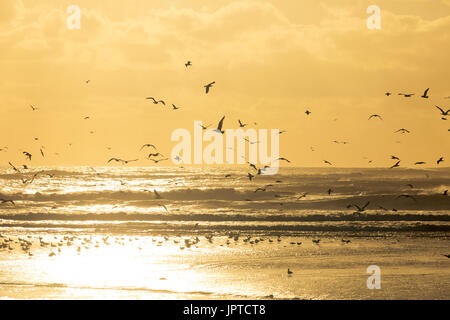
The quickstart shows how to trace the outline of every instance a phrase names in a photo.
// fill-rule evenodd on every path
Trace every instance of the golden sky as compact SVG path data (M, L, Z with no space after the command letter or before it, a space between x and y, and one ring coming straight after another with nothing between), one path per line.
M236 128L238 119L265 129L277 128L287 130L280 138L280 155L290 159L292 166L322 166L325 158L338 167L390 166L390 155L400 156L403 166L412 166L415 161L425 161L432 167L442 155L450 163L449 120L443 121L434 105L450 108L450 72L450 0L242 0L185 1L181 0L113 0L103 1L81 0L9 0L0 2L0 149L8 145L7 151L0 152L0 165L27 163L21 151L33 153L32 165L104 165L111 156L127 159L146 156L138 150L145 143L154 143L168 156L175 143L170 140L171 132L179 127L193 131L194 120L215 124L226 114L224 128ZM81 7L81 30L68 30L66 23L68 6L73 4ZM381 8L381 30L369 30L366 25L368 6L374 4ZM174 112L144 99L149 96L161 98L182 108ZM212 93L205 95L203 85L216 80ZM380 114L384 120L366 120L373 113ZM398 96L399 92L417 94L410 99ZM418 97L429 87L430 99ZM411 134L393 133L400 128L407 128ZM39 155L40 146L45 146L46 159ZM193 66L187 70L183 64L191 59ZM145 159L135 165L153 165ZM390 98L383 95L387 91L395 93ZM350 142L336 145L333 140ZM32 112L30 103L40 109ZM309 116L304 115L307 109L313 113Z

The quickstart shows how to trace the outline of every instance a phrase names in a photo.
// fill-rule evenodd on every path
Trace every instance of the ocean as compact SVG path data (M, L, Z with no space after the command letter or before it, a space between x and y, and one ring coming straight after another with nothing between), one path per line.
M63 299L95 298L142 299L238 299L408 299L417 298L450 299L450 260L442 255L450 253L450 198L443 193L450 187L450 168L430 169L397 169L281 168L277 176L257 175L251 182L246 175L252 170L246 167L40 167L18 173L6 168L0 171L0 198L15 201L0 204L0 298ZM369 289L366 282L370 265L379 266L382 273L381 289ZM31 183L21 179L31 179L35 173L39 173ZM287 274L288 267L294 274Z

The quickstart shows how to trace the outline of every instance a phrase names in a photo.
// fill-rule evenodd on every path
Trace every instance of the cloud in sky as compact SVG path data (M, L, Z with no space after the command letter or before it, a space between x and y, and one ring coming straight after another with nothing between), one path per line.
M47 1L34 2L23 0L2 2L0 10L0 65L4 71L0 93L6 105L0 112L14 112L13 119L24 122L36 131L43 130L54 145L62 144L74 134L74 140L81 139L95 162L104 157L90 137L77 133L76 126L68 133L64 123L85 113L95 113L102 120L95 124L101 134L116 141L123 152L130 151L125 140L113 131L112 124L116 121L126 130L146 125L150 120L142 120L149 106L140 100L148 94L158 95L184 105L185 117L173 119L173 114L151 112L159 120L148 129L135 130L129 137L141 141L147 136L157 134L161 144L168 144L171 130L188 125L201 117L214 119L224 112L236 117L255 117L267 127L287 127L293 133L285 139L290 157L304 159L305 165L314 165L316 156L296 150L297 141L308 129L311 144L325 143L341 129L349 140L361 138L356 129L369 137L351 150L332 152L345 163L358 164L353 155L366 142L376 143L380 139L393 148L398 148L390 132L374 135L371 128L358 124L357 120L376 110L392 113L392 118L402 117L432 140L443 130L441 123L425 132L422 122L427 120L428 114L415 117L408 110L420 110L424 107L422 101L407 102L407 110L396 107L398 100L385 102L383 95L385 90L418 92L426 87L433 87L432 94L442 96L450 95L445 80L450 70L447 54L450 43L450 10L448 1L436 1L436 7L428 1L411 1L411 8L403 10L402 1L379 1L382 12L382 29L378 31L366 29L368 1L304 1L302 11L291 10L298 1L218 1L214 6L206 7L195 1L179 1L169 4L158 1L148 2L135 1L140 11L133 16L131 9L121 9L120 1L92 5L87 1L79 1L82 12L81 30L69 30L66 26L66 4ZM28 114L27 105L32 102L42 104L43 122L52 124L41 130ZM216 80L218 84L213 96L206 99L202 94L202 85L211 80ZM315 119L305 124L301 115L307 105L314 109L321 122ZM29 145L29 132L16 131L17 135L9 144ZM323 128L323 123L332 120L340 114L345 115L332 131L331 127ZM195 66L187 74L183 65L188 58ZM440 145L427 144L423 147L436 154ZM92 87L80 86L86 77L93 78ZM12 123L3 125L3 134L11 130ZM59 138L51 136L51 130L63 132ZM412 156L414 152L405 147L405 152ZM301 121L304 130L296 130ZM126 124L120 121L128 116ZM166 121L175 127L166 127Z

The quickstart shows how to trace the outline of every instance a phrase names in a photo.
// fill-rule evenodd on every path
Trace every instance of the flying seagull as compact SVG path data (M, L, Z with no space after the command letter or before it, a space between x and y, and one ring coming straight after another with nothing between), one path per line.
M140 159L126 160L125 160L117 158L112 158L110 159L109 159L107 163L110 163L111 161L120 162L123 164L128 164L130 162L134 162L139 160Z
M279 161L281 161L279 160L285 161L289 163L291 162L291 161L283 157L281 158L276 159Z
M424 93L421 97L422 98L428 99L430 97L427 95L429 90L431 89L429 88L427 88Z
M166 105L164 101L162 100L158 100L158 102L155 98L151 97L147 97L146 99L149 100L153 100L154 105L155 104L162 103L164 105Z
M238 121L240 128L242 128L248 125L249 124L244 124L241 122L242 121L238 119Z
M157 199L161 199L161 195L155 190L153 190L154 194L156 198Z
M399 167L400 161L397 161L394 165L389 168L394 168Z
M201 124L199 124L202 128L202 130L207 130L210 126L211 125L207 125L205 126Z
M29 161L31 161L32 155L29 153L24 151L23 153L26 157L26 159L27 157Z
M145 144L141 147L140 152L143 148L147 147L151 147L155 149L156 151L157 148L152 144Z
M410 133L410 131L404 128L402 128L396 131L395 132L395 133L400 132L403 134L406 133Z
M191 61L187 61L185 64L185 67L188 68L189 66L193 66L192 65Z
M389 97L389 96L393 94L390 92L386 92L385 95Z
M326 160L323 160L324 163L330 165L332 165L332 163Z
M304 193L297 198L297 200L299 200L306 197L308 194L306 191L305 193Z
M306 110L305 113L306 115L310 115L312 113L308 110Z
M20 171L10 162L7 163L12 167L12 168L15 172L20 173Z
M442 161L443 163L444 159L443 157L440 157L437 161L438 166Z
M446 111L445 111L441 108L438 106L434 106L439 109L441 113L441 115L446 116L448 116L450 111L450 109L449 109Z
M150 160L157 164L158 163L162 161L170 160L168 159L170 158L156 159L149 158L149 160Z
M415 162L415 165L421 165L426 164L426 162L420 161L419 162Z
M38 110L38 108L32 105L30 105L30 106L32 110L33 111Z
M206 94L208 94L210 90L210 89L215 83L215 81L212 82L204 86L206 90Z
M352 204L354 205L350 205L347 207L351 207L351 206L355 207L358 211L359 212L364 212L367 207L370 203L369 201L362 207L357 206L359 205Z
M13 200L0 199L0 200L2 204L6 203L10 203L15 206L15 204Z
M373 114L367 119L369 120L373 118L380 118L378 119L383 120L381 116L377 114Z
M164 155L158 152L156 153L150 153L148 156L148 158L151 158L153 156L154 157L158 157L159 156L164 157Z
M172 106L173 110L177 110L181 108L176 106L177 105L172 104Z
M222 131L223 124L225 117L224 115L220 121L219 121L217 129L213 130L222 134L224 134L224 131Z

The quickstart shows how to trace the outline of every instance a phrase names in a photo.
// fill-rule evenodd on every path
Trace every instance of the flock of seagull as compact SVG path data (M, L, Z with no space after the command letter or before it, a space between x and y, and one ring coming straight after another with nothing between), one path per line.
M157 147L154 144L148 143L141 146L140 151L149 148L150 152L146 158L156 164L170 159L159 152ZM254 163L247 162L251 171L247 173L248 180L253 181L258 175L263 175L268 166L258 167ZM123 159L116 157L111 157L106 164L114 163L120 163L124 165L140 160L138 159ZM355 208L355 214L360 214L366 210L371 203L367 201L364 205L350 204L346 208ZM435 108L438 109L441 120L446 120L449 115L450 109L445 109L436 105ZM36 173L29 179L21 178L23 184L31 184L40 175L45 175L45 172L41 171ZM223 134L225 133L224 126L225 115L223 116L213 131ZM145 98L156 105L160 104L164 106L167 105L165 100L149 96ZM397 161L390 167L392 169L400 167L401 159L393 154L390 159ZM212 81L204 85L205 94L209 94L216 82ZM257 188L254 192L265 192L274 184L266 184L265 186ZM31 246L27 240L19 239L19 242L24 250ZM23 151L24 158L31 162L33 157L31 153L27 151ZM369 121L374 119L383 120L382 116L378 114L371 114L368 118ZM14 200L8 199L0 199L1 204L8 204L15 205ZM393 132L404 134L409 134L411 131L405 128L401 128ZM429 99L429 94L430 88L427 88L419 98ZM416 93L398 93L398 95L407 98L412 98ZM417 200L414 196L403 194L396 198L409 198L416 202ZM238 118L238 124L241 129L249 125ZM9 161L10 166L16 173L23 173L15 166ZM171 109L174 111L182 109L171 102ZM283 161L290 163L291 161L284 157L279 157L277 161ZM441 156L436 162L437 166L446 160ZM185 64L186 69L192 67L192 61L187 61ZM43 158L45 157L44 146L40 147L40 153ZM153 190L156 199L161 199L161 195L155 190ZM36 106L30 105L31 110L34 112L40 110ZM326 160L322 160L325 165L333 166L332 162ZM307 197L307 192L299 196L297 200L303 199ZM260 141L251 141L247 138L243 138L250 144L255 144ZM341 144L347 144L347 141L338 141L336 140L332 143ZM427 163L424 161L417 161L414 165L422 165ZM203 130L207 130L211 125L201 125ZM311 116L312 111L306 110L305 112L306 116ZM40 246L48 245L40 239ZM448 195L448 189L443 192L444 197ZM385 95L389 97L393 94L386 91ZM91 116L85 116L83 120L89 120ZM334 191L330 189L326 192L330 195ZM23 164L23 170L27 170L28 166ZM313 243L319 244L320 240L313 240ZM0 151L4 151L9 148L4 146ZM182 161L181 157L177 156L175 160ZM65 239L69 244L74 239ZM342 239L343 243L347 243L351 241ZM379 209L388 210L381 206L378 206ZM2 245L4 247L8 243L4 241ZM89 84L92 80L88 80L84 83ZM280 135L287 130L280 130ZM229 174L224 177L228 178L232 176ZM275 183L282 183L278 179ZM292 274L292 271L288 270L288 274ZM314 151L312 146L310 150ZM280 197L278 194L274 197ZM251 201L249 198L245 200ZM167 208L163 206L167 212ZM397 211L394 207L393 211ZM36 142L39 139L35 138ZM369 163L373 161L369 160Z

